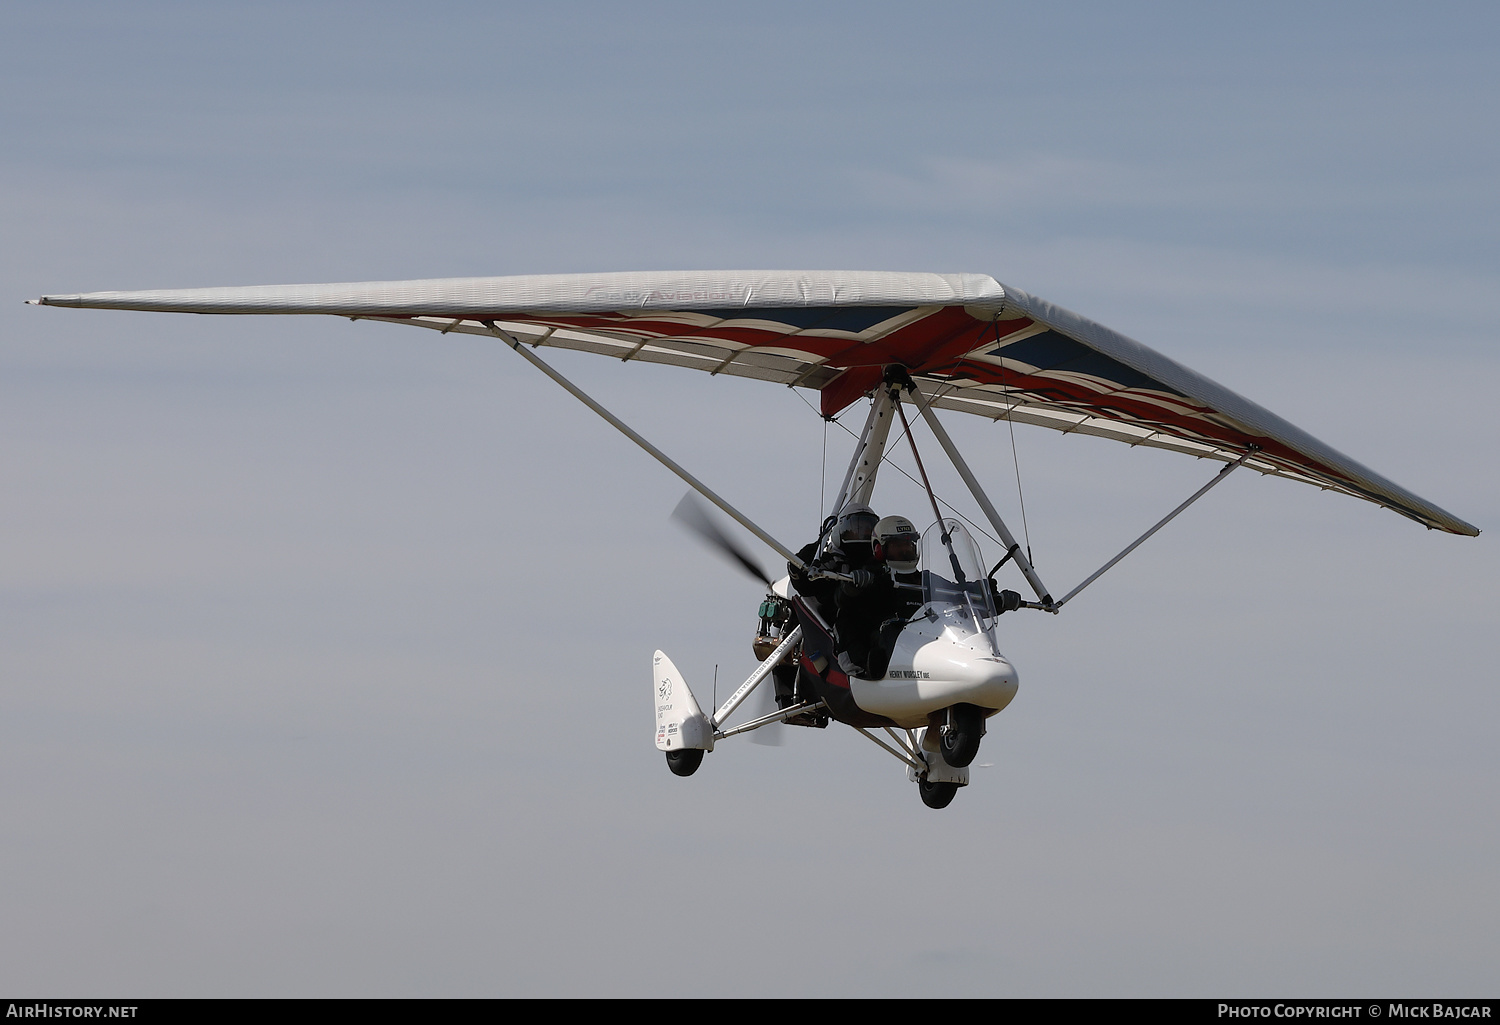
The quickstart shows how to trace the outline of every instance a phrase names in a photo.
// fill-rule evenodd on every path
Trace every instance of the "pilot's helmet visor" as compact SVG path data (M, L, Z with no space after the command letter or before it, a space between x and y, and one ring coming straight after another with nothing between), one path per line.
M881 539L881 549L885 561L895 567L915 567L919 560L919 537L914 534L902 534Z

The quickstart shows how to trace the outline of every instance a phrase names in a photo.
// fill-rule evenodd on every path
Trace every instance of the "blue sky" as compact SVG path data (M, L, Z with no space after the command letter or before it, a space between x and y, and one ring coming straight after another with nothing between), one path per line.
M1490 994L1500 942L1494 691L1497 325L1497 20L1489 5L931 5L241 5L8 5L0 55L0 385L1 547L0 832L0 982L13 991L139 995L974 995ZM1486 531L1478 540L1436 535L1363 502L1239 473L1054 618L1016 618L1001 640L1021 672L1021 696L992 726L972 785L941 815L921 807L898 766L848 730L793 731L782 748L724 745L690 781L669 776L650 742L647 659L663 646L698 688L748 672L757 594L667 523L682 487L509 354L481 341L330 320L180 317L31 308L23 298L95 289L704 266L980 271L1079 311L1197 368ZM556 362L795 548L815 525L824 429L785 389L560 355ZM1069 588L1213 473L1195 460L1018 428L1017 445L1036 563L1056 592ZM949 422L1007 516L1015 516L1009 437L992 424ZM914 514L920 496L893 485L886 509Z

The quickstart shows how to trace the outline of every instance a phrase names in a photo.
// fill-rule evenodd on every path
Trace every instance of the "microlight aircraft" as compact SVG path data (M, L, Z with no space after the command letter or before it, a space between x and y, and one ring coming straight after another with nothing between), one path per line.
M804 578L843 587L859 582L851 572L822 558L836 545L828 530L842 510L870 503L893 424L900 420L932 506L933 522L923 535L912 612L887 645L885 666L853 675L841 669L833 609L783 580L772 581L696 507L679 507L689 523L768 585L756 639L757 669L711 714L705 713L672 661L659 650L652 661L657 744L674 774L690 776L719 741L775 723L822 727L833 721L849 724L903 763L928 807L943 808L965 784L988 718L1005 708L1017 692L1018 673L999 651L996 626L1000 613L1028 609L1057 614L1077 594L1236 468L1244 466L1374 502L1435 530L1477 536L1477 528L1396 485L1263 408L1167 357L1092 321L981 274L737 271L578 274L92 293L41 297L36 305L205 314L322 314L494 337L533 364L779 554ZM809 560L793 552L539 358L544 348L576 349L628 361L663 363L816 391L825 418L863 400L870 406L833 510ZM1225 463L1210 481L1094 574L1058 599L1047 588L937 417L939 408L1159 448ZM913 439L906 407L923 420L969 490L1003 550L989 571L961 520L941 513ZM777 709L730 727L734 712L768 677L775 680ZM995 587L995 574L1013 562L1035 599Z

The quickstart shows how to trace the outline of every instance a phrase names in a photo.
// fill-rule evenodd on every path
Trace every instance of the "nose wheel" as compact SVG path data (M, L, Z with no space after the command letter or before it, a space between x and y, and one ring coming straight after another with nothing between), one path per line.
M972 704L956 704L947 710L948 722L939 728L939 739L943 758L950 765L956 768L968 766L977 755L980 743L985 731L984 710Z
M925 776L918 779L919 792L923 803L929 808L938 809L944 808L951 803L957 791L959 784L955 782L929 782Z

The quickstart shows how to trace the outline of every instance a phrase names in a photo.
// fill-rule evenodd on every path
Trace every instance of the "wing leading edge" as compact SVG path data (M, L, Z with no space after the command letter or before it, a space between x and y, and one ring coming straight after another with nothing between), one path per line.
M818 390L824 415L833 415L876 385L886 364L902 363L938 407L1232 462L1254 448L1246 466L1378 503L1434 529L1475 536L1478 529L1382 477L1257 404L1122 334L984 275L865 272L769 272L741 271L551 275L99 293L42 297L35 304L91 308L227 314L325 314L489 335L488 321L528 344L588 351L627 360L664 363Z

